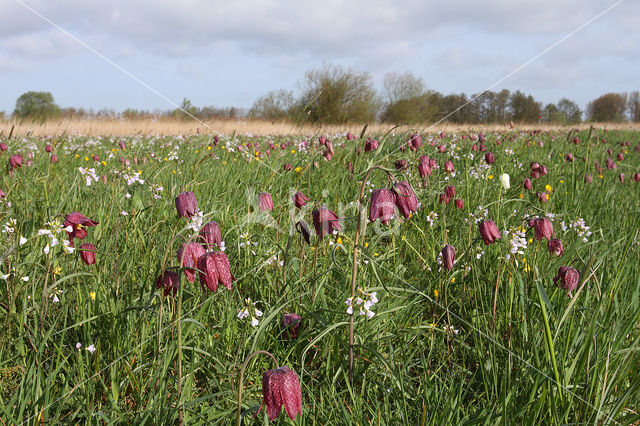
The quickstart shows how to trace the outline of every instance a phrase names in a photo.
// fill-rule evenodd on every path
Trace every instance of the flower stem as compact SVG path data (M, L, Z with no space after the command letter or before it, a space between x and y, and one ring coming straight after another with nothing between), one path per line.
M244 377L244 372L250 361L253 357L259 354L264 354L270 356L273 360L277 368L279 368L279 365L276 359L270 352L262 350L258 350L251 353L246 359L241 368L240 373L238 389L238 401L237 414L236 425L239 426L241 425L241 414L243 381Z

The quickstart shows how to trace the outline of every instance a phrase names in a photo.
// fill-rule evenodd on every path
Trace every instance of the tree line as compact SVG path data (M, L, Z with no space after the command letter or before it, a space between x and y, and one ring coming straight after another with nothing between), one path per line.
M179 107L168 111L148 111L129 108L119 113L111 110L96 111L72 108L59 108L50 92L27 92L18 98L12 117L41 121L57 118L105 118L130 120L168 118L191 119L196 118L201 120L251 118L274 121L314 122L324 124L363 123L377 121L394 124L409 124L447 122L459 124L530 123L575 124L583 121L583 112L576 103L566 98L544 105L532 96L518 90L514 92L504 89L498 92L488 91L468 96L464 93L443 94L427 88L423 79L409 72L385 74L382 92L376 91L370 74L328 64L322 68L309 71L304 76L300 93L296 96L293 91L281 89L271 91L259 97L248 111L233 107L219 108L211 106L198 107L185 97ZM640 91L627 93L607 93L589 102L584 113L585 121L604 122L640 121Z

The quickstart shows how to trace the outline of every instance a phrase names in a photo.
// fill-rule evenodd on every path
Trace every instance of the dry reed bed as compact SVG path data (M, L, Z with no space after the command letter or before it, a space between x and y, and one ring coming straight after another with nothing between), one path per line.
M288 122L275 122L256 120L233 120L198 122L194 120L175 120L171 119L149 120L124 120L102 119L83 120L71 119L65 120L48 121L43 123L9 120L0 122L0 137L8 137L13 127L13 136L57 136L66 135L105 136L158 135L212 134L229 135L233 134L310 136L321 134L333 134L350 131L359 136L364 124L327 125L323 126L312 124L301 125ZM511 130L508 125L463 125L444 123L434 125L425 123L420 125L395 127L396 132L405 131L454 132ZM584 123L579 125L569 126L527 124L515 125L514 130L558 130L574 128L588 129L590 124ZM596 123L593 128L605 128L609 130L640 130L640 123ZM380 134L392 130L395 126L388 124L374 123L367 126L367 134Z

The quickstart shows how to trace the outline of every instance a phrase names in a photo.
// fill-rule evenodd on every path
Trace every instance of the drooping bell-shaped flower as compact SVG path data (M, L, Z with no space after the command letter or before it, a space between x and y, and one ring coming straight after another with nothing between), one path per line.
M262 404L266 409L270 421L273 421L280 414L283 404L287 415L292 421L302 413L302 398L299 380L297 374L286 366L275 369L266 371L263 375L262 382L263 400Z
M385 188L380 189L375 189L372 193L369 208L369 221L373 223L378 217L383 225L387 225L393 217L395 211L396 195L391 191Z
M96 263L96 248L93 244L89 243L84 243L79 247L80 251L80 255L82 262L88 265L92 265Z
M479 230L482 238L486 245L493 243L497 239L501 239L501 236L496 224L491 220L486 220L479 223Z
M211 221L204 225L201 229L199 233L208 249L212 249L213 246L219 247L222 240L221 230L217 222Z
M393 191L395 194L395 202L401 215L407 220L411 214L417 212L418 206L418 201L416 195L407 180L401 181L393 185Z
M196 268L198 264L198 259L205 254L205 249L199 244L195 242L189 242L191 243L186 243L178 250L177 256L180 267L184 267L184 274L188 281L192 283L195 281L195 272L194 268Z
M335 230L338 231L342 228L340 227L339 220L335 213L329 209L325 207L321 207L316 209L312 212L313 222L318 238L323 238L324 234L331 233Z
M559 286L566 291L568 296L572 299L572 292L576 289L579 282L580 276L579 272L575 268L564 266L559 267L557 275L553 279L554 283Z
M176 209L180 217L191 218L197 211L197 201L194 193L190 191L180 193L176 198L175 202Z

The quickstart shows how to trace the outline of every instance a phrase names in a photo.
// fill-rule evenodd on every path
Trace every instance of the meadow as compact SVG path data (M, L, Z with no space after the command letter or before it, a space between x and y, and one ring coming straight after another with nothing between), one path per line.
M640 131L596 127L574 129L498 129L422 132L358 129L307 136L188 133L180 135L84 136L65 133L51 138L35 133L3 133L0 160L6 165L0 180L0 327L0 418L3 424L234 424L267 424L274 405L285 404L273 424L632 424L640 418ZM262 409L264 372L287 365L288 385L300 384L301 406L289 399L296 389L273 396ZM201 229L214 220L221 232L208 234ZM281 392L274 378L272 392Z

